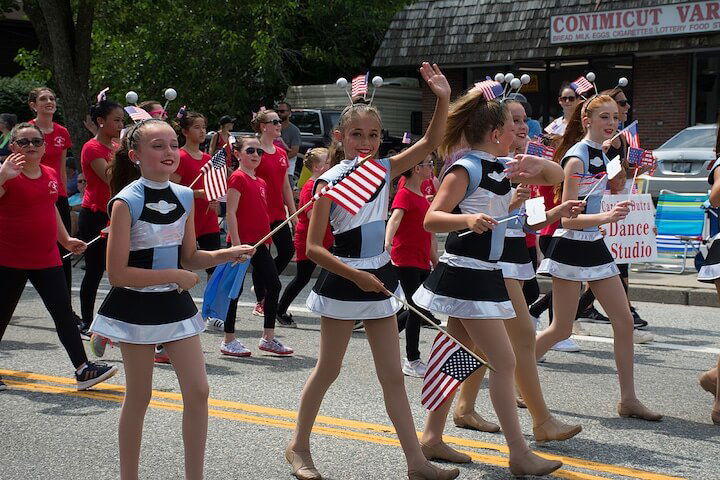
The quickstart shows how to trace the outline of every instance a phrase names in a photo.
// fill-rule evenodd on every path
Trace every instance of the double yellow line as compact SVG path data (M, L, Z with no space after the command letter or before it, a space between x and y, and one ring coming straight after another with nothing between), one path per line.
M72 379L26 372L0 369L0 374L11 389L116 402L122 403L125 388L119 385L101 384L88 391L77 391L74 387L75 383ZM294 429L297 412L269 407L210 398L209 403L209 416L253 424L289 429ZM609 475L647 480L676 480L682 478L664 474L617 466L576 458L537 452L545 458L561 460L564 464L564 468L555 472L554 477L583 480L607 479ZM400 446L393 427L389 426L319 415L313 433L383 445ZM502 467L508 467L508 448L504 445L445 435L444 440L448 443L460 448L475 461ZM150 407L175 411L183 411L182 398L179 393L153 391ZM497 454L480 453L476 450L488 450ZM599 472L605 476L593 475Z

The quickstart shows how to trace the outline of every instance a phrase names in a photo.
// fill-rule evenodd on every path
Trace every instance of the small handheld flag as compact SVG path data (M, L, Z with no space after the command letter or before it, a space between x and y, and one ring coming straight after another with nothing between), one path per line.
M134 106L127 106L123 108L128 114L133 121L137 123L142 121L147 120L152 118L148 112L141 108Z
M105 88L97 94L97 101L98 103L107 99L107 92L108 92L110 88L108 87Z
M594 88L592 83L585 78L585 76L579 76L575 81L570 83L570 87L579 95L581 95L586 92Z
M481 82L477 82L471 90L479 89L482 93L484 98L488 101L500 96L503 94L504 90L501 84L495 80L489 79Z
M315 195L314 201L323 196L331 198L337 204L354 216L370 198L374 195L385 179L388 170L374 159L369 159L356 165L335 181L327 185Z
M351 97L359 96L363 96L367 94L368 90L369 71L364 75L359 75L353 78L351 84Z
M227 193L227 184L226 163L227 155L225 149L220 149L213 156L201 169L201 174L203 175L205 195L208 201L213 201L223 196Z
M183 105L178 111L176 115L177 120L178 119L180 119L184 118L187 113L187 109L186 105Z
M620 132L625 138L629 146L636 148L640 148L640 142L637 127L638 121L634 121Z
M410 144L411 142L411 137L409 132L404 132L402 139L402 144Z
M551 160L553 159L555 152L555 148L545 145L541 143L531 141L527 143L526 154L532 155Z

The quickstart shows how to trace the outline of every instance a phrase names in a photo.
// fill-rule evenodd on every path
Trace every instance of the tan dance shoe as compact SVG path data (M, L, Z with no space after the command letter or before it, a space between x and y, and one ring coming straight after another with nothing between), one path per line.
M569 439L573 437L582 431L582 425L576 425L566 424L551 416L545 422L540 425L533 427L533 434L537 443L542 443L550 441L561 441Z
M285 455L286 459L291 466L293 475L300 480L322 480L322 477L315 467L311 455L309 451L298 452L292 450L289 446L286 448Z
M459 469L455 468L449 469L442 469L428 462L421 468L408 471L408 480L451 480L457 478L459 475Z
M660 421L664 417L660 414L652 411L646 407L638 400L634 400L629 402L622 402L618 403L617 410L619 416L636 418L651 421Z
M528 451L522 458L520 461L511 459L509 463L511 472L515 477L530 476L542 476L547 475L562 467L562 462L554 460L547 460L535 454L531 451Z
M434 445L430 446L420 443L422 451L427 460L440 460L455 463L470 463L472 460L469 455L456 451L444 442L442 441Z
M500 426L492 422L490 422L484 419L476 412L473 412L462 415L453 414L453 420L455 425L460 428L465 428L490 433L495 433L500 431Z
M717 381L716 377L710 374L710 372L705 372L699 377L699 382L702 388L706 391L714 396L716 395L716 381Z

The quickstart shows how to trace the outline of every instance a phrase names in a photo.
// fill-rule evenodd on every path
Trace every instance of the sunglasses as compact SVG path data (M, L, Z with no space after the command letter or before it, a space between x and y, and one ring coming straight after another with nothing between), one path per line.
M261 156L262 155L266 152L261 148L251 147L247 147L249 148L245 149L245 153L251 155L256 153Z
M559 98L561 99L559 100L566 102L573 102L578 98L575 96L563 96Z
M274 120L267 121L262 123L271 123L276 126L280 124L281 124L281 120L277 119L272 119Z
M629 101L627 100L619 100L615 102L617 102L619 106L625 107L629 105Z
M423 163L419 164L419 166L424 167L433 167L434 165L434 161L429 161L431 162Z
M77 183L80 184L85 184L86 182L86 180L78 180Z
M14 141L14 143L20 147L27 147L31 144L35 147L39 147L44 145L44 138L35 137L37 138L21 138Z
M148 112L150 116L160 115L162 119L163 118L168 118L168 115L166 111L162 110L155 110Z

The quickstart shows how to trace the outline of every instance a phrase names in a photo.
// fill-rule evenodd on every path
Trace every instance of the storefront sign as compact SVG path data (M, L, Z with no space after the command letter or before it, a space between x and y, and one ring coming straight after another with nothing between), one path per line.
M630 212L624 220L601 226L605 231L604 240L617 264L650 262L656 260L657 256L656 236L654 231L655 223L655 208L649 193L639 195L605 195L602 200L601 211L610 211L620 201L630 201Z
M550 43L573 43L687 34L694 34L720 31L720 1L702 1L688 3L600 12L592 12L552 16L550 22Z

